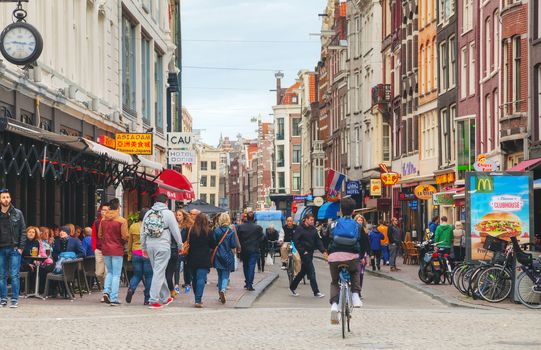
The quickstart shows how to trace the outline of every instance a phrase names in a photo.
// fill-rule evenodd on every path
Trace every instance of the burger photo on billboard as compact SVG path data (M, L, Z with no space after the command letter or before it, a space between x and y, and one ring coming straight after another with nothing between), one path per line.
M475 229L480 233L481 242L485 241L487 235L509 241L511 236L512 237L520 236L522 232L522 224L520 218L515 214L508 212L499 212L495 211L484 215L479 223L475 225Z

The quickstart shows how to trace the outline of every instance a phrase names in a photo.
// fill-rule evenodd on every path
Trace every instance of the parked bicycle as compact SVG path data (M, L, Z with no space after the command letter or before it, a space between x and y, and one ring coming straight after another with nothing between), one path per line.
M516 238L517 237L511 237L514 252L517 260L521 265L520 267L521 271L517 279L517 296L520 302L526 307L534 309L541 309L541 257L535 260L534 260L532 255L523 251L520 247Z

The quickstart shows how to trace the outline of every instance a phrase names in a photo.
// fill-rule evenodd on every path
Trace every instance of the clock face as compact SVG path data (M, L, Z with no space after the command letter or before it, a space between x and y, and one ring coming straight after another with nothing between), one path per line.
M14 64L21 65L27 65L37 60L41 53L43 48L43 41L39 32L30 24L23 22L17 22L7 26L0 35L0 51L6 60Z
M22 27L15 27L7 32L4 37L3 45L6 52L9 56L18 60L23 60L28 58L32 56L36 49L37 43L36 37L34 35L28 28Z

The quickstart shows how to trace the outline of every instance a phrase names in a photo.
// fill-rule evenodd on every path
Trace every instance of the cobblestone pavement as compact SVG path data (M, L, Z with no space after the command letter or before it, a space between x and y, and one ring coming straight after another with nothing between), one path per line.
M398 282L367 275L363 289L365 307L353 311L352 332L344 341L341 337L340 327L330 325L328 300L312 298L308 285L299 287L300 297L296 298L287 295L283 277L279 278L252 308L243 310L214 306L199 310L179 301L161 310L149 310L138 305L124 306L114 308L95 303L72 302L68 301L22 302L19 309L0 309L0 342L3 349L52 349L65 348L98 349L291 349L415 349L430 347L457 349L541 349L541 332L534 330L540 325L541 313L529 310L481 310L445 306L429 297ZM321 291L327 292L326 267L323 262L316 262Z

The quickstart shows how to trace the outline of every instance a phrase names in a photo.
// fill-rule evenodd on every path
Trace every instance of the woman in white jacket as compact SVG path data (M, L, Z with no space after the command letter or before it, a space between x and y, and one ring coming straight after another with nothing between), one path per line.
M454 257L455 261L463 261L465 257L465 248L464 244L465 240L465 232L463 228L463 225L461 221L457 221L455 224L455 228L453 231L453 249Z

